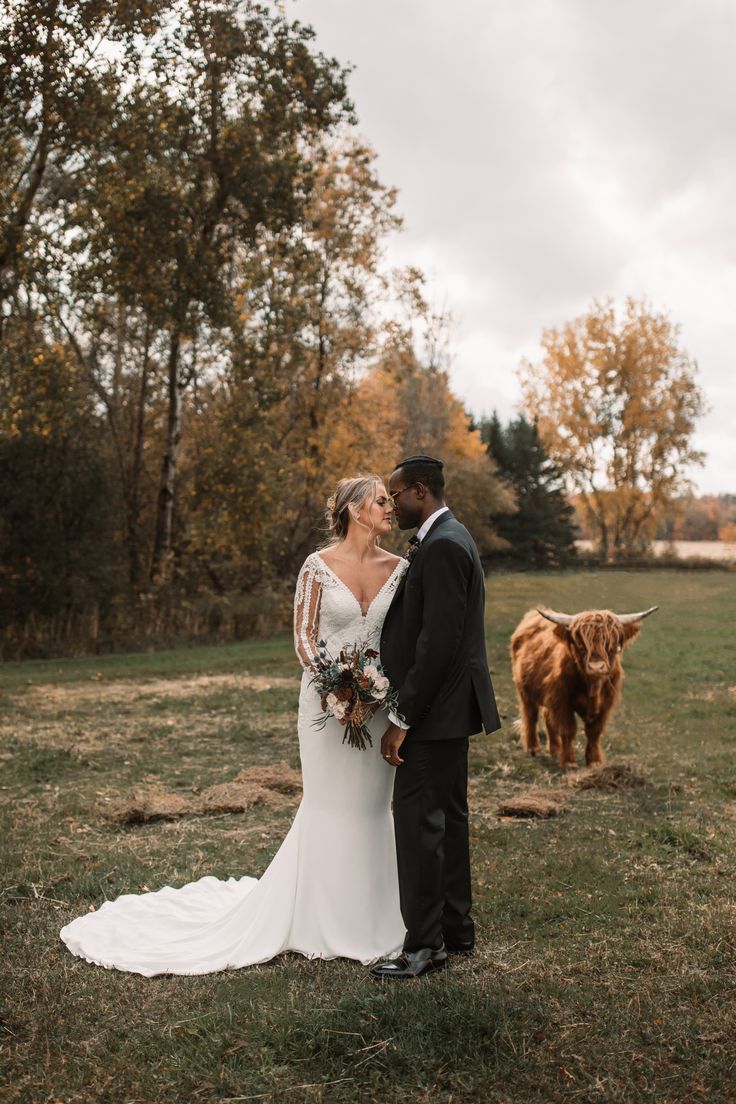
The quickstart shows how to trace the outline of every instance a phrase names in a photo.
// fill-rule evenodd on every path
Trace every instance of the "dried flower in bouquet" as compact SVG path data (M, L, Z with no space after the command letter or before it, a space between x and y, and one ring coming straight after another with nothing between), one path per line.
M312 667L315 673L311 681L319 693L323 714L313 722L317 728L324 728L330 715L345 727L343 743L347 741L350 746L363 750L372 743L367 723L377 708L384 706L396 713L398 701L398 691L391 686L378 661L378 652L364 643L357 643L349 647L343 647L336 658L329 652L325 641L319 640L318 652L313 658Z

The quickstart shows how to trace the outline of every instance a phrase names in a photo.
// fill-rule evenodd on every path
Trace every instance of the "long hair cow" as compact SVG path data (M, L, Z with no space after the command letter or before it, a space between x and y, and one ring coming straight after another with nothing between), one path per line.
M550 754L557 756L562 767L575 767L574 743L577 725L576 715L582 718L586 736L586 761L588 765L604 762L600 740L609 716L619 696L623 679L621 653L638 635L640 622L659 607L654 606L642 612L618 615L608 610L593 610L571 615L545 609L529 610L511 637L512 670L519 703L523 746L531 755L539 750L538 725L540 713L546 730Z

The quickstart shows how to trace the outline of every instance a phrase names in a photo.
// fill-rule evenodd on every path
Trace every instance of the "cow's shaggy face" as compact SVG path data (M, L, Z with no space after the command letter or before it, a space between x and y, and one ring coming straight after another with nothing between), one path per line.
M573 618L569 627L558 626L556 631L564 641L577 667L586 679L608 679L618 665L618 657L622 650L638 632L638 624L624 626L616 615L608 611L599 610L581 613Z

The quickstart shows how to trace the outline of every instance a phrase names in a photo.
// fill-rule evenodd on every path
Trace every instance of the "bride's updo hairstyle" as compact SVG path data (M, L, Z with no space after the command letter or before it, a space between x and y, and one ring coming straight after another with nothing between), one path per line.
M375 498L377 485L382 481L377 475L362 473L354 477L345 478L339 481L334 492L327 500L325 516L331 544L335 544L345 539L350 521L350 506L355 511L359 510L371 495Z

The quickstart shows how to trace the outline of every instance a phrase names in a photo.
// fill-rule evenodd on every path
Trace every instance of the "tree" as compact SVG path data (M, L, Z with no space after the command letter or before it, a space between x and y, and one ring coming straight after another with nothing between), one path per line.
M497 532L491 516L514 511L513 495L497 473L495 463L489 458L473 421L450 387L450 318L443 312L434 310L427 299L422 273L412 267L393 273L374 364L347 397L340 432L333 436L329 456L330 469L339 476L360 470L372 470L386 479L399 459L413 453L429 453L440 457L446 463L447 493L449 502L473 534L482 555L506 545ZM405 544L405 535L393 537L394 548Z
M536 365L526 359L519 374L528 415L538 422L539 433L552 459L560 466L595 530L603 558L625 558L644 551L651 539L658 514L689 486L687 468L702 462L702 454L691 444L696 422L704 410L704 397L695 380L696 365L679 346L679 331L666 314L653 311L645 302L629 298L619 313L611 302L594 305L586 314L560 328L545 331L542 340L543 356Z
M346 406L357 379L374 353L378 294L384 285L378 269L383 239L399 223L393 212L394 194L377 180L373 152L349 135L316 151L313 185L300 223L278 230L260 229L254 250L242 256L232 276L237 311L219 370L197 394L192 421L196 444L190 502L193 541L212 580L246 582L292 572L312 547L321 519L336 441L344 435L349 418ZM251 502L253 508L243 512L242 502Z
M381 257L386 236L398 226L393 191L378 180L373 153L353 135L343 69L316 49L309 29L287 20L282 9L239 0L145 0L126 2L10 0L0 16L7 38L0 37L0 245L4 331L0 343L0 575L7 616L21 624L40 610L50 626L70 609L105 616L109 632L166 631L167 611L211 588L227 603L232 592L279 589L319 538L326 488L344 473L369 465L385 474L401 452L434 446L448 461L452 499L489 548L498 540L487 515L510 500L464 410L450 390L442 352L445 333L427 311L419 274L386 275Z
M506 541L499 534L496 519L515 510L513 493L499 476L494 461L489 457L471 418L451 390L447 373L442 368L422 365L416 357L412 363L405 352L399 363L389 360L381 363L358 385L352 407L350 454L352 463L339 469L340 473L367 468L387 477L401 457L416 453L428 453L442 458L446 468L446 492L450 505L474 536L482 556L506 547ZM406 540L403 536L395 540L399 546Z
M142 305L165 340L166 419L151 567L152 580L164 578L171 552L177 475L182 435L182 397L197 371L191 355L197 338L210 325L220 329L231 321L230 278L239 258L254 247L261 227L277 230L298 223L312 184L312 142L349 116L343 72L334 62L311 50L312 31L258 5L240 1L191 0L178 5L177 22L154 42L149 69L130 93L112 144L102 149L99 170L88 186L87 211L98 215L97 257L109 255L120 275L119 296L129 305Z
M736 523L736 495L706 495L698 496L690 495L685 498L677 500L665 516L660 519L657 529L656 537L663 540L700 541L727 540L722 535L723 530Z
M58 199L54 189L67 170L88 163L96 132L108 123L126 75L137 69L139 41L152 31L161 9L171 6L161 2L108 3L101 0L11 0L0 17L0 229L0 340L18 289L29 231L38 205L53 209ZM108 50L98 48L107 39Z
M562 473L548 455L541 440L537 424L530 422L522 415L503 427L496 413L480 423L481 437L497 467L500 476L508 482L515 494L517 510L514 514L504 514L495 519L498 534L509 543L508 554L516 563L541 570L566 564L575 557L575 530L573 521L574 509L567 500Z
M6 334L4 370L0 380L0 627L40 618L51 621L62 616L67 625L96 611L115 594L120 582L121 560L116 521L116 486L106 450L104 428L89 398L86 383L68 349L45 341L31 326L15 327Z
M140 463L122 454L123 386L138 397L132 448L140 453L143 409L162 381L165 410L149 575L154 582L163 580L171 564L185 393L200 372L200 352L222 342L235 318L231 279L264 228L274 232L299 224L314 183L314 145L351 116L342 67L313 48L311 29L251 0L169 0L156 4L42 4L19 0L10 44L1 59L15 99L0 100L0 122L12 155L0 167L9 182L17 178L7 218L0 226L6 303L16 313L19 282L25 276L24 299L37 310L44 309L55 339L68 341L107 415L126 489L132 583L140 576ZM46 28L33 47L34 12ZM13 113L12 102L28 103Z

